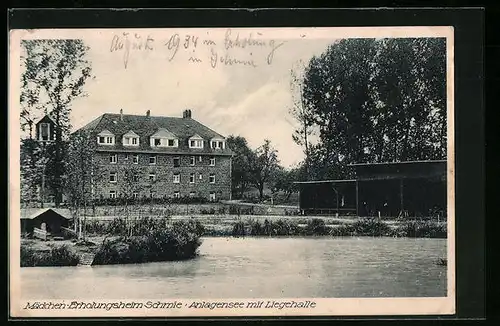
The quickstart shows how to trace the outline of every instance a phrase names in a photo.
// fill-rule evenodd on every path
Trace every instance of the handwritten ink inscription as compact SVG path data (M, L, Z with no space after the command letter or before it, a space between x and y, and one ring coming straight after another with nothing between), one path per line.
M144 37L136 33L132 36L128 33L122 33L122 35L114 35L111 42L110 52L116 52L123 51L123 63L126 70L128 66L130 51L150 51L154 50L153 45L155 40L149 36Z
M209 38L204 38L190 34L183 34L175 33L156 43L155 39L149 35L146 36L135 33L135 34L124 33L113 36L111 41L110 52L122 52L122 58L124 67L126 70L133 52L163 51L166 56L167 62L172 62L176 60L187 60L188 63L197 64L201 64L205 63L214 69L220 66L240 66L254 68L260 65L272 65L279 48L286 42L279 42L273 39L263 39L261 33L257 33L256 37L254 33L240 34L229 29L225 31L224 40L216 40ZM155 44L160 44L160 46L155 46ZM180 52L185 52L181 56Z

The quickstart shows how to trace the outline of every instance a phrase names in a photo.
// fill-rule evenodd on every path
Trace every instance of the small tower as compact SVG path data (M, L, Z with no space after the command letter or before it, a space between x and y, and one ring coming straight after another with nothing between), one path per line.
M51 114L47 114L39 120L36 124L36 140L43 143L47 143L51 142L55 140L55 130L56 124L52 117L49 115Z

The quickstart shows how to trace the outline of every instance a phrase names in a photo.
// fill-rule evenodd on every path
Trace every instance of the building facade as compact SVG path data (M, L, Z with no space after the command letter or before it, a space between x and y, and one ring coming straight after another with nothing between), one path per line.
M182 117L167 117L151 116L149 110L143 115L125 115L121 109L120 114L105 113L79 130L89 131L96 143L94 162L96 169L93 191L95 198L180 198L187 197L202 198L213 201L231 199L231 172L232 152L226 146L226 138L193 119L190 110L184 110Z

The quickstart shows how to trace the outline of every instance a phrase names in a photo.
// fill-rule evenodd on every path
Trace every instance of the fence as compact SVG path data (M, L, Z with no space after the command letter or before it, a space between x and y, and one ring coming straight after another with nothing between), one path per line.
M33 236L36 238L44 240L47 240L47 231L38 228L34 228Z

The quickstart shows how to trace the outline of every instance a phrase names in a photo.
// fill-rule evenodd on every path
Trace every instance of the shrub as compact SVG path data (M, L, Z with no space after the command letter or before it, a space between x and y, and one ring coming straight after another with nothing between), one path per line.
M436 238L447 238L447 227L446 223L439 224L435 222L429 221L419 221L413 220L411 221L406 221L398 228L397 235L405 237L413 237Z
M87 220L85 224L85 229L86 233L91 234L104 234L106 231L106 226L104 222L97 220L93 219L91 220Z
M127 233L127 227L126 222L124 219L120 218L116 218L112 220L111 220L108 225L106 229L106 233L113 235L126 235Z
M290 220L284 219L280 219L273 223L270 223L272 227L272 235L283 236L288 236L297 235L299 234L299 230L298 225L297 223Z
M74 252L68 245L62 245L64 246L53 247L50 252L48 261L49 265L47 266L76 266L79 261L79 255Z
M244 222L241 221L237 221L233 226L232 232L232 236L245 236L245 226Z
M378 219L374 218L364 218L359 220L358 220L352 224L353 235L360 236L387 236L391 235L392 230L388 224Z
M336 226L330 228L329 233L329 235L334 236L354 236L355 234L354 227L350 224L344 224Z
M21 244L21 253L20 257L21 263L21 267L50 266L76 266L79 261L79 256L67 245L60 246L56 246L52 247L49 251L38 251L34 249L31 245Z
M195 257L198 253L198 249L201 244L200 236L204 231L203 227L199 222L191 220L192 221L181 221L173 223L170 227L166 228L158 224L151 229L145 234L129 237L121 237L117 239L104 242L96 254L94 261L95 265L115 264L138 263L158 261L165 261L189 259Z
M21 244L20 253L20 259L21 267L27 267L36 266L38 261L41 259L37 256L37 254L31 245L27 245Z
M305 235L326 235L328 232L328 230L323 219L314 218L312 219L307 221L307 224L305 228Z

